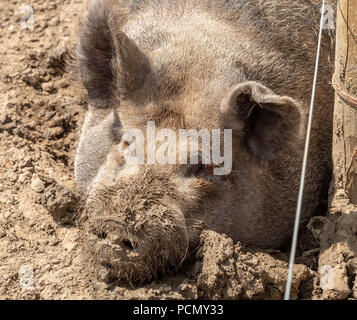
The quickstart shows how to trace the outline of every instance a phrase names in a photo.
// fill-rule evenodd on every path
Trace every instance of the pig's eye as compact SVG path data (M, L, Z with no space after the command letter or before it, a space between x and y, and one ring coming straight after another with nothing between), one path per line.
M204 165L202 164L198 164L198 165L193 167L192 172L195 176L196 175L200 174L204 172Z
M128 147L129 147L130 143L128 141L124 140L121 142L121 147L124 149Z
M202 174L208 173L210 172L209 168L211 167L203 164L197 164L199 165L192 166L191 170L191 174L197 176L204 175Z

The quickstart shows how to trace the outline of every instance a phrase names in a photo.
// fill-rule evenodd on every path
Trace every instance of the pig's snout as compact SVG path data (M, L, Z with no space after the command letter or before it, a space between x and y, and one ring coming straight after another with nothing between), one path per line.
M184 222L177 213L167 212L149 213L145 216L132 214L130 216L119 213L113 216L97 217L91 219L92 231L96 236L97 239L92 249L97 260L102 267L100 270L107 270L100 277L106 281L112 281L116 279L133 282L141 282L150 280L171 269L179 267L185 258L189 247L189 239Z

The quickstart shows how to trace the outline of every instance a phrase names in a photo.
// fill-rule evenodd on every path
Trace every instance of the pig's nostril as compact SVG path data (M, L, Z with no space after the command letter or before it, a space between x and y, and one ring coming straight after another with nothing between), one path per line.
M98 237L101 239L106 239L107 237L107 233L106 232L102 232L98 234Z
M132 250L134 250L134 248L130 240L126 239L122 241L123 246L127 249Z

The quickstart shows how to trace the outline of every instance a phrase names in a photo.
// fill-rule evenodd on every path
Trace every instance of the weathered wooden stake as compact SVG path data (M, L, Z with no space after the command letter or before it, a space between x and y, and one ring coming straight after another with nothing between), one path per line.
M357 98L356 100L357 92L357 0L339 0L337 8L336 58L335 71L333 82L336 92L334 116L333 161L334 159L334 198L341 198L344 190L351 204L357 205ZM332 208L334 204L332 201Z

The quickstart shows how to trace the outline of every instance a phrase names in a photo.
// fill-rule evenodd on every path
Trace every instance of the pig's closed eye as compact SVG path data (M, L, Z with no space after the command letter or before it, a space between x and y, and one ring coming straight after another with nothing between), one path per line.
M203 164L199 164L192 167L192 174L195 175L199 175L203 173L204 173L205 169L204 165Z
M214 169L215 167L214 165L200 164L196 170L196 175L199 176L204 176L206 178L211 179L209 178L213 176Z
M121 146L123 149L127 148L130 144L128 141L124 140L122 140L121 145Z
M191 166L190 174L196 176L201 176L205 175L206 176L211 174L213 169L213 166L209 165L200 164L196 165Z
M195 165L189 165L185 166L184 175L188 177L199 176L203 174L204 172L204 166L202 164L199 164Z

